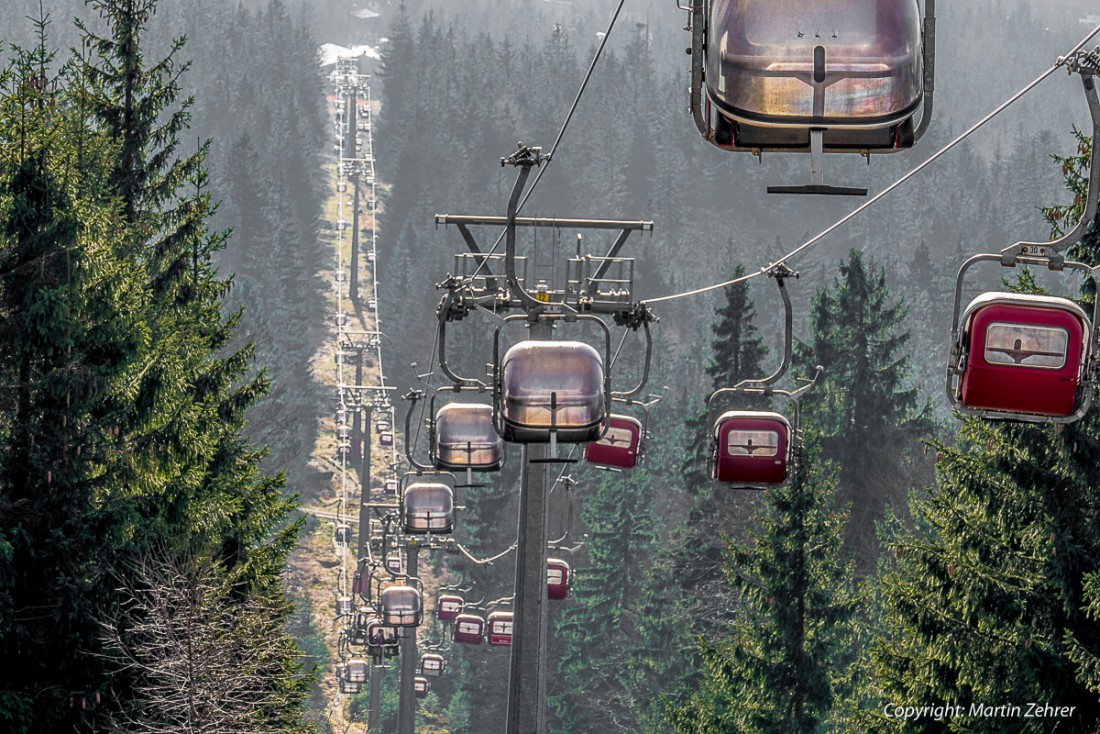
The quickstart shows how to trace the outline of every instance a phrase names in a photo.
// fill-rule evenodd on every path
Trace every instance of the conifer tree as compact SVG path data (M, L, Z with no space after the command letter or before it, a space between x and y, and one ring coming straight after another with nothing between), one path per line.
M899 507L914 476L920 477L922 455L919 441L932 427L930 406L920 401L916 388L910 385L908 356L904 352L910 334L901 330L906 308L902 302L891 302L884 270L865 263L861 254L853 250L839 269L841 275L814 298L812 322L812 344L800 354L804 365L823 365L825 378L805 399L807 416L823 431L822 456L839 467L839 500L853 508L847 536L861 572L868 573L873 567L876 553L874 523L881 518L885 507Z
M586 498L582 518L589 536L584 548L587 561L581 566L573 564L577 576L572 595L555 628L564 644L558 667L560 684L550 703L558 718L553 731L578 733L592 731L637 730L633 643L638 638L641 619L638 610L645 572L657 544L658 518L654 510L650 475L640 466L627 473L607 473L602 476L593 495Z
M897 730L991 732L1093 732L1100 723L1100 667L1100 618L1097 614L1096 578L1100 578L1100 450L1100 417L1092 410L1081 421L1059 428L1022 423L966 420L956 447L937 442L937 483L910 501L915 528L894 527L888 541L894 557L882 572L883 626L872 647L874 682L859 724L883 731ZM953 706L938 722L929 717L910 726L890 715L884 705ZM1027 716L1028 704L1074 707L1072 714L1053 719ZM1086 262L1096 262L1095 228L1071 254ZM1076 205L1051 211L1052 222L1077 221L1081 199ZM1068 188L1072 191L1082 161L1065 163ZM1026 270L1014 287L1034 293L1035 280Z
M278 665L267 666L263 684L283 704L278 715L285 731L295 728L306 692L292 645L283 631L288 612L279 575L298 528L285 520L291 504L281 497L282 479L260 473L262 453L242 437L245 413L267 386L264 377L251 375L251 348L226 351L237 318L220 314L226 286L208 262L225 237L208 226L213 209L202 164L203 150L179 160L175 154L186 111L167 112L179 102L172 59L145 68L140 35L155 5L141 0L97 1L113 36L89 38L101 59L74 64L55 90L46 80L45 40L36 56L22 58L0 100L3 229L0 233L0 319L9 393L0 402L0 522L9 535L12 551L0 570L0 618L12 622L0 635L10 665L0 692L0 718L12 732L72 731L131 705L146 693L133 667L116 667L102 652L101 628L117 620L129 601L110 577L148 549L163 545L182 558L195 556L213 564L231 580L239 623L246 629L251 611L262 607L274 625Z
M4 74L0 102L0 278L0 413L4 427L0 435L0 524L8 541L0 546L0 652L6 661L0 681L0 723L12 733L73 730L106 689L102 665L88 654L97 648L96 605L104 591L103 563L110 554L104 543L103 505L110 500L113 479L130 461L116 431L119 411L126 403L128 387L141 366L149 330L142 316L145 302L141 264L114 256L117 242L129 236L128 225L117 216L117 200L103 181L115 149L110 138L90 129L80 110L65 105L68 74L50 77L52 56L46 46L46 19L38 20L40 43L34 51L20 54Z
M681 476L694 503L681 534L674 536L670 552L675 561L680 583L689 594L690 617L695 619L700 631L707 635L724 624L729 613L730 597L722 569L724 552L723 533L735 534L746 525L748 494L722 488L711 481L707 449L712 443L712 423L716 416L703 412L687 422L685 434L689 442L681 469ZM756 310L747 281L725 288L725 303L716 310L716 318L712 325L711 358L705 369L714 390L733 386L743 380L764 377L766 369L763 363L768 352L755 326ZM734 271L737 278L745 274L744 266L739 264ZM745 408L757 407L755 402L746 402Z
M1058 433L1051 428L970 419L964 424L958 448L936 443L938 482L912 504L915 531L896 529L889 543L895 557L881 582L885 605L885 630L874 645L873 660L882 704L962 706L967 715L949 717L944 731L1048 731L1050 722L1027 721L1020 713L1009 720L970 715L971 705L1022 705L1031 702L1076 706L1074 717L1058 721L1060 731L1092 732L1100 720L1095 678L1087 661L1096 659L1100 627L1086 595L1098 567L1100 506L1094 491L1100 484L1096 436L1100 430L1094 415ZM900 722L886 720L876 725L900 727Z
M701 642L703 670L695 689L683 703L669 707L668 720L678 734L772 734L807 734L824 731L832 712L849 685L848 669L853 657L855 600L851 567L840 556L844 517L832 511L835 480L817 461L817 451L809 446L790 483L767 490L746 541L729 543L726 570L729 582L738 596L733 623L720 639Z

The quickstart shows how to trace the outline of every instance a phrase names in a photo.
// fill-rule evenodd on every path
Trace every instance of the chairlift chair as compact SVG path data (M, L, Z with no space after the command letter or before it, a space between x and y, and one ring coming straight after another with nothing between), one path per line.
M406 534L450 534L454 527L454 494L451 486L438 482L417 481L409 484L406 488L402 499L403 511L403 529Z
M376 617L368 624L366 645L371 648L381 651L383 647L398 645L399 637L397 628L385 624Z
M368 643L371 624L377 621L374 610L369 607L360 607L356 613L348 629L348 639L351 644L360 645L364 645Z
M720 148L759 155L765 151L794 151L811 153L811 185L768 187L769 193L866 195L866 189L824 185L822 172L824 153L846 152L864 155L907 149L922 137L931 120L934 83L935 0L925 0L923 23L917 0L690 0L680 8L690 11L689 29L692 33L690 109L703 139Z
M337 523L334 527L334 532L333 536L334 542L338 545L345 546L349 543L351 536L351 527L346 523Z
M503 461L503 448L501 439L494 430L492 406L488 404L451 402L441 407L435 414L430 439L434 466L440 470L490 472L500 469Z
M446 666L444 657L442 655L431 653L421 655L419 668L422 674L426 676L437 677L442 675Z
M336 677L339 685L339 692L342 694L356 694L361 692L362 683L349 680L347 666L345 663L338 663L335 668Z
M382 589L380 597L381 616L384 624L396 627L414 627L420 625L422 618L422 608L420 591L412 586L402 585L396 585Z
M488 629L487 638L488 644L498 646L511 645L513 636L514 615L512 611L499 610L488 613L487 624Z
M605 467L624 468L634 468L640 453L644 430L642 422L631 416L612 414L608 418L608 427L603 436L596 441L587 444L585 451L585 458L587 462Z
M368 662L362 659L356 658L348 660L345 664L346 678L350 683L363 683L367 681Z
M1100 192L1100 157L1093 145L1083 215L1074 228L1056 240L1043 243L1019 242L995 254L979 254L968 259L960 268L956 282L946 388L950 403L961 413L991 419L1029 422L1068 423L1082 418L1090 407L1097 387L1097 334L1094 327L1100 314L1100 297L1095 301L1091 320L1075 302L1061 297L1004 292L987 292L973 299L965 310L961 309L965 273L978 262L996 262L1002 266L1035 265L1058 271L1068 269L1086 272L1100 292L1098 269L1083 263L1065 260L1063 252L1080 240L1096 217ZM1093 141L1100 140L1100 104L1095 85L1100 49L1089 52L1080 52L1063 60L1071 72L1080 73L1093 124Z
M436 612L438 620L445 621L450 621L454 620L463 612L465 605L464 599L456 595L440 595L437 600Z
M607 409L604 362L599 353L589 345L574 341L538 341L528 340L511 347L499 362L497 395L497 428L504 441L519 443L549 443L553 440L564 443L581 443L599 439Z
M547 598L551 600L563 600L568 597L573 581L572 571L569 562L559 558L547 558Z
M786 480L791 462L792 427L788 419L778 413L759 411L727 411L716 421L714 428L716 455L713 464L712 477L722 482L749 486L771 486L783 484Z
M454 625L452 633L452 640L457 643L477 645L481 643L484 637L486 622L484 618L478 615L464 612L454 617Z

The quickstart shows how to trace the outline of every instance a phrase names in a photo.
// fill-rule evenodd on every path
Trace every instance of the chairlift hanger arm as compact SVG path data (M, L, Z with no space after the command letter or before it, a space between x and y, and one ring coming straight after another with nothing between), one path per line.
M705 0L691 0L690 7L680 6L677 0L679 8L690 11L687 29L691 32L691 45L688 51L691 57L690 85L689 96L689 108L698 129L703 138L709 140L711 136L709 125L703 114L702 106L703 102L704 62L703 54L705 42Z
M752 385L745 386L741 384L731 388L722 388L714 392L708 400L708 412L710 411L716 398L729 395L740 396L760 396L764 397L779 396L785 397L797 406L798 401L802 395L814 387L824 372L824 366L816 365L813 378L799 378L804 384L792 391L777 389L767 385L756 386Z
M1063 251L1080 241L1096 217L1100 195L1100 155L1095 141L1100 141L1100 101L1097 94L1095 76L1097 72L1095 66L1100 60L1100 47L1088 53L1079 52L1066 63L1070 69L1080 74L1092 119L1092 136L1093 144L1083 213L1074 228L1058 239L1044 243L1028 242L1019 242L1001 251L1001 263L1011 268L1020 258L1028 256L1060 261Z
M409 402L409 407L406 413L405 420L405 454L408 461L413 467L419 471L431 470L431 467L418 461L413 454L414 447L413 446L411 427L412 415L415 410L417 402L424 398L424 391L413 389L401 397Z
M469 561L477 565L491 565L497 560L512 552L518 548L518 539L504 551L496 555L486 559L479 559L472 555L459 543L454 544L461 554L466 557Z
M558 546L566 540L571 532L567 530L563 535L556 539L552 539L547 542L548 548L554 548Z
M929 127L933 116L933 107L935 72L935 56L936 34L935 0L925 0L925 14L922 30L922 43L924 55L923 82L923 106L921 119L914 132L914 143L920 140Z
M441 370L452 383L459 385L467 385L482 388L488 387L483 382L475 378L471 378L463 377L453 372L448 363L446 356L446 315L441 308L439 316L439 327L437 331L437 335L438 363Z
M824 372L824 367L821 365L816 365L813 377L809 378L802 378L804 384L789 393L788 397L797 404L798 399L805 393L814 387Z
M510 605L514 603L514 594L509 596L503 597L487 602L485 605L486 611L493 611L497 606Z
M516 272L516 223L521 195L532 166L541 164L541 149L528 147L520 143L517 150L509 156L501 159L501 166L509 165L518 166L520 170L509 198L507 209L505 238L506 246L505 266L507 279L511 290L517 295L525 311L536 317L543 308L542 303L530 295L519 281Z
M644 320L642 325L645 336L645 341L646 345L643 366L643 373L638 384L631 390L624 392L612 392L612 400L626 400L640 393L645 387L648 381L650 371L653 343L648 320Z
M798 278L798 274L784 264L780 263L771 267L768 274L776 280L784 305L784 351L781 363L774 373L762 379L751 380L744 380L736 385L735 388L752 387L760 387L772 385L784 376L789 368L792 356L793 326L793 310L789 294L785 286L785 280L790 277Z

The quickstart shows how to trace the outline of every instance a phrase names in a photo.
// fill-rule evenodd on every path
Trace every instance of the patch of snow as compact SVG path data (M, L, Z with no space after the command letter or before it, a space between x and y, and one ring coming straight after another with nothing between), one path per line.
M377 48L369 45L355 45L348 47L331 43L325 43L319 47L319 62L322 67L335 64L337 60L365 57L375 60L380 60L381 56Z

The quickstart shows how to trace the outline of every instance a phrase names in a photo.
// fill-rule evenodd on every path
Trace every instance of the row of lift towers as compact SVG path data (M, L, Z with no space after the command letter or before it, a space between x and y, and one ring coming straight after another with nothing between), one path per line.
M573 460L559 456L559 444L585 444L585 459L600 466L629 470L643 451L646 404L638 400L648 379L654 313L634 296L633 260L618 256L632 232L653 230L650 222L519 217L520 200L532 168L544 163L539 149L522 146L500 163L519 169L505 216L436 216L436 224L456 226L469 251L456 256L455 272L438 285L445 292L438 308L438 362L449 383L431 394L427 460L416 458L411 417L424 392L409 392L405 442L407 469L402 477L386 479L380 497L371 496L370 466L372 409L385 416L377 425L380 443L393 450L393 413L384 386L362 387L362 349L379 347L377 329L359 343L339 314L340 344L350 346L357 374L355 387L342 384L349 349L337 353L341 382L337 426L341 467L362 460L357 554L350 594L345 593L348 573L342 573L337 613L345 622L342 653L362 643L370 659L347 657L336 672L343 692L358 692L372 669L369 734L379 734L378 671L388 657L401 657L398 734L414 732L415 698L427 693L430 676L444 672L444 658L432 652L417 659L416 629L424 618L423 586L419 579L418 550L454 545L455 490L474 486L473 473L499 470L506 442L521 445L522 469L515 587L510 610L494 610L487 619L471 613L457 595L439 595L435 607L438 618L451 621L453 642L511 645L506 732L543 734L547 729L547 601L567 596L572 571L564 561L548 558L549 467ZM1089 409L1097 382L1095 323L1070 299L999 292L982 294L961 310L964 274L978 262L1080 269L1098 281L1097 269L1065 260L1064 251L1081 237L1096 215L1100 164L1092 157L1083 219L1067 236L1045 243L1020 242L998 253L973 257L959 269L946 385L949 399L959 411L991 419L1062 423L1078 419ZM775 387L789 367L793 317L785 282L796 274L780 262L763 270L777 282L785 308L785 345L782 363L773 374L716 391L707 404L714 420L709 457L711 476L732 487L764 489L789 481L799 464L798 398L816 382L822 371L789 392ZM706 58L709 31L733 17L733 0L692 1L692 110L703 137L719 147L759 154L764 145L753 145L753 119L739 117L726 83L710 89L715 75L751 74L751 65L723 67L724 58ZM882 127L841 124L832 135L827 109L820 109L830 82L830 53L817 41L810 54L815 119L787 124L787 131L767 144L812 154L812 185L781 193L856 193L823 186L820 159L830 140L867 155L859 136ZM369 150L370 110L356 103L363 86L346 63L336 70L341 187L353 183L353 220L359 215L360 183L374 178ZM605 255L580 254L567 260L561 277L528 282L525 259L517 254L517 230L529 228L617 231ZM447 361L447 328L478 311L495 323L489 381L459 374ZM645 351L639 383L628 390L613 390L612 328L643 334ZM923 76L928 95L920 125L911 122L924 92L907 99L903 118L891 117L885 148L909 147L923 132L930 114L931 75ZM1094 86L1100 54L1093 50L1062 60L1069 70L1081 76L1093 123L1094 140L1100 138L1100 107ZM504 254L484 250L472 231L476 226L503 232ZM579 339L555 340L555 330L577 332L587 325L603 338L600 350ZM789 401L782 413L745 408L777 396ZM351 525L337 523L336 542L347 544ZM352 289L355 285L357 220L353 225ZM367 154L356 153L358 134L366 133ZM917 32L935 31L931 12ZM918 75L898 73L919 88ZM508 335L523 327L523 340ZM366 208L373 209L373 187Z

